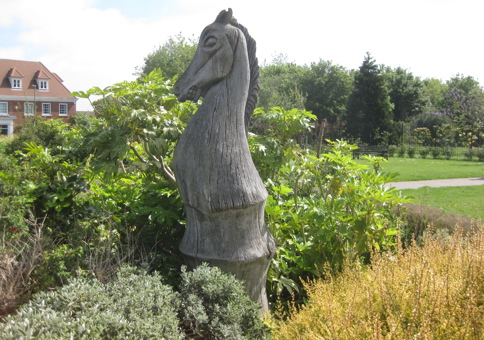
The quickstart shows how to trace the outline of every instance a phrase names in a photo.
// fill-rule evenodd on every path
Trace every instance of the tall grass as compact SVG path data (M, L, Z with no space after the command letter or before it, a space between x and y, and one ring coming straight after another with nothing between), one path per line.
M45 278L56 273L49 273L49 267L56 265L48 261L62 261L57 258L49 259L49 256L56 252L56 246L44 231L44 225L42 220L27 220L31 233L21 235L14 238L8 238L0 234L0 322L2 317L15 312L19 305L29 300L33 292L44 289L53 288L51 282ZM124 243L107 239L97 239L95 244L87 245L77 259L77 275L92 275L102 282L106 282L115 277L121 265L127 263L148 266L151 260L147 253L132 234L128 232ZM73 278L68 274L67 279Z
M2 315L14 312L17 306L24 302L30 297L31 289L33 285L33 273L41 266L44 256L45 241L42 231L42 224L30 222L33 232L22 237L10 240L6 240L3 234L0 243L0 321Z
M460 228L450 236L433 236L429 233L424 237L423 246L414 245L407 248L400 247L396 253L375 254L369 267L348 266L344 272L335 276L309 284L309 303L300 310L294 310L287 321L273 321L276 327L273 333L274 339L480 339L484 331L484 225L479 225L471 238Z

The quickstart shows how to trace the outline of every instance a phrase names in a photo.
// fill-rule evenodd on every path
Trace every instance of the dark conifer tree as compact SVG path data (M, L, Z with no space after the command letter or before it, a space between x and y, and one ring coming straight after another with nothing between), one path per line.
M379 144L384 142L384 135L390 136L394 134L393 130L394 126L392 118L392 112L393 106L390 101L388 90L381 70L369 53L367 53L362 64L359 69L355 74L354 83L354 87L349 99L347 117L347 127L351 137L356 139L359 138L363 143L374 144Z

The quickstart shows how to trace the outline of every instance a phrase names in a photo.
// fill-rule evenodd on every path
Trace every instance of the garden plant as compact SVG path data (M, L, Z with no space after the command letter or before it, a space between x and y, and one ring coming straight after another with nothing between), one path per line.
M415 337L420 332L429 336L470 336L482 330L482 306L475 302L482 300L482 278L477 266L482 239L481 226L471 235L465 225L461 233L448 229L445 237L422 236L428 225L421 216L418 232L410 224L404 209L409 200L401 193L384 185L389 181L421 178L419 172L402 170L420 168L422 164L471 177L481 170L479 162L436 159L367 157L358 161L351 158L354 145L344 140L313 139L316 116L302 109L256 109L249 131L249 145L253 159L269 193L266 209L267 224L279 245L269 271L267 285L271 309L276 318L266 318L264 327L257 309L242 292L238 281L207 266L190 273L183 270L183 259L178 249L184 230L185 218L171 168L174 146L198 104L178 103L171 93L172 83L155 70L139 81L118 83L104 89L96 88L75 94L80 98L100 98L93 102L97 115L78 115L72 124L38 120L28 121L15 137L0 139L0 334L10 338L63 338L148 338L157 332L169 338L186 337L258 339L268 336L266 327L273 327L273 338L316 338L326 336L353 338L373 334ZM450 296L438 295L443 289L431 291L429 300L417 294L419 288L439 282L446 282ZM448 320L449 332L428 316L427 307L438 311L437 320ZM461 322L452 316L467 305L470 309L469 318ZM412 315L407 308L416 301L420 301L418 314ZM334 318L319 305L325 301L331 304ZM447 267L435 260L440 251L449 262ZM314 314L325 316L326 326L315 320ZM453 279L460 292L452 291L449 279ZM472 245L477 252L468 255L466 245ZM460 302L452 307L445 299ZM323 298L330 291L335 300ZM416 245L408 245L417 233ZM301 316L293 309L292 304L301 310ZM402 295L399 284L409 293ZM370 295L361 293L365 286Z

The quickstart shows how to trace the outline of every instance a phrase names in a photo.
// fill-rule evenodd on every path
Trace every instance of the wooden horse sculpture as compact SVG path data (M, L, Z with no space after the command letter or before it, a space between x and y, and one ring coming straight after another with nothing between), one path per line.
M268 268L276 247L273 239L264 222L264 211L267 192L251 158L247 137L249 121L257 101L259 69L255 51L255 41L249 36L246 28L236 22L230 9L220 13L214 22L203 30L196 53L188 68L175 84L174 92L180 101L196 101L203 95L203 103L190 121L176 146L173 163L176 178L187 216L187 227L180 248L190 267L194 268L204 262L214 265L244 281L246 290L252 299L261 303L263 310L268 310L265 284Z

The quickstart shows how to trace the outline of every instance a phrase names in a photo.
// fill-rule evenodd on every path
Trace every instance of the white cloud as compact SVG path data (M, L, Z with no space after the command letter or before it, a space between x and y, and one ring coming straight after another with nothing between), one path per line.
M478 0L447 1L419 0L396 1L372 0L364 1L357 0L324 2L311 0L299 0L289 5L279 1L243 0L161 0L168 10L158 16L146 15L160 20L136 19L130 18L126 9L97 9L95 0L3 0L0 28L19 28L17 38L18 44L12 45L12 38L6 46L0 40L0 54L3 58L41 60L50 70L59 74L71 91L86 90L93 86L105 87L116 82L134 79L135 68L142 65L145 57L169 37L181 32L185 37L198 36L204 27L215 19L220 10L232 7L235 17L246 26L257 41L259 59L268 61L281 52L300 64L317 62L320 58L350 68L358 68L366 52L370 52L378 62L394 67L402 66L423 77L437 77L445 80L459 72L484 80L482 62L484 55L480 44L482 27ZM88 109L87 104L79 101L78 109ZM139 0L139 6L146 5L146 12L150 11L149 5ZM166 13L179 13L167 17ZM122 0L119 6L128 3Z
M25 49L20 46L16 46L18 47L0 48L0 56L2 56L2 58L9 59L21 60L24 59L25 55Z

